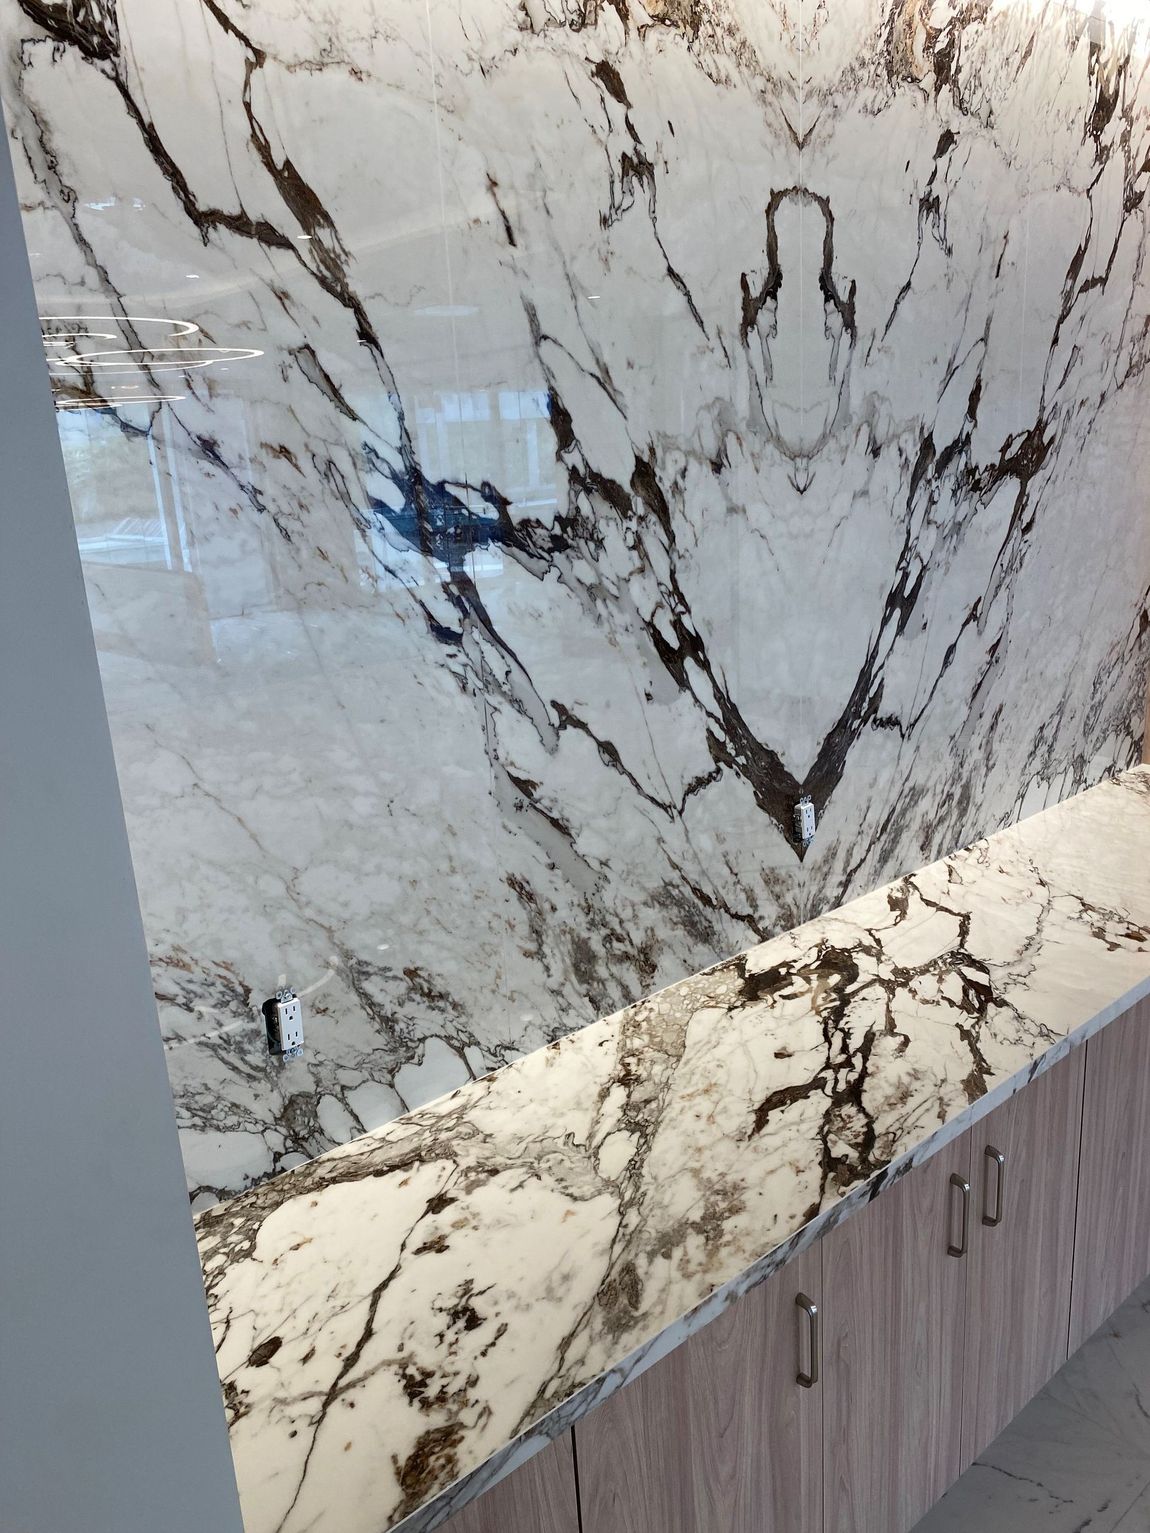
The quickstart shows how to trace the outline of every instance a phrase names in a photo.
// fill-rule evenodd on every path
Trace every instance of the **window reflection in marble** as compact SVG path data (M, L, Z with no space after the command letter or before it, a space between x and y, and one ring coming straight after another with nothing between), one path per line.
M115 412L90 408L70 410L58 422L81 554L86 562L185 570L190 568L190 542L174 480L160 466L171 459L164 417L151 418L145 406L121 403ZM114 500L106 491L111 483L118 487Z

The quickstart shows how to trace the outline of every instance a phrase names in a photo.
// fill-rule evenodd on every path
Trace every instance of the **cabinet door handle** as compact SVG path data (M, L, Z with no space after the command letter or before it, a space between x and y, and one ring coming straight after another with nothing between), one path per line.
M1004 1154L991 1145L987 1145L984 1150L984 1175L982 1224L988 1227L997 1227L1002 1221L1004 1211L1006 1158ZM997 1172L995 1190L994 1215L990 1215L990 1199L989 1195L990 1175L992 1166Z
M801 1293L796 1296L796 1305L801 1314L806 1317L809 1353L809 1371L804 1372L802 1368L802 1342L800 1325L799 1349L799 1367L797 1373L797 1383L804 1388L811 1388L818 1383L821 1345L820 1334L820 1319L818 1307L807 1295Z
M953 1257L962 1258L966 1254L968 1242L969 1210L971 1189L969 1183L957 1173L952 1173L950 1177L950 1187L959 1190L961 1202L961 1228L959 1244L948 1243L947 1254Z

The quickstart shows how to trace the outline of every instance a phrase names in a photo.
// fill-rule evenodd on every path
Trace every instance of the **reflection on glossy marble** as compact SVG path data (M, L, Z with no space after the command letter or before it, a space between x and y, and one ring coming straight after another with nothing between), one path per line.
M404 1533L429 1531L545 1435L554 1436L805 1248L1150 991L1150 767L1131 772L695 976L199 1216L200 1247L247 1533L380 1533L406 1519Z
M1150 1528L1150 1285L1149 1279L1074 1356L916 1528L914 1533L1086 1533L1146 1533Z
M17 0L0 21L5 99L48 340L75 505L191 1186L206 1201L321 1151L679 977L1136 760L1150 642L1147 631L1145 192L1150 131L1144 38L1052 0L959 7L906 0L612 0L357 0L327 8L287 0ZM258 1004L285 979L307 996L308 1051L286 1066L267 1061ZM793 801L804 791L817 803L821 830L803 858L791 839ZM188 323L200 355L171 371L173 331ZM131 353L137 372L93 366L98 347ZM74 314L114 337L61 336Z

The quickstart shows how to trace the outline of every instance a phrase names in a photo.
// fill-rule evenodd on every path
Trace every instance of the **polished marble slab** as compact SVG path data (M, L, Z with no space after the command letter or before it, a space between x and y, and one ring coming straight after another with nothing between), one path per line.
M375 1533L403 1522L407 1533L433 1527L545 1435L554 1435L817 1237L1150 991L1150 768L1138 768L580 1030L435 1103L198 1216L199 1238L248 1533Z
M202 1205L342 1142L666 984L1072 793L1138 759L1150 656L1146 231L1150 105L1145 38L1120 0L1091 17L1063 0L647 0L14 0L0 11L0 71L191 1190ZM305 994L307 1051L287 1064L268 1059L258 1006L285 981ZM805 854L790 828L798 795L812 795L821 826Z

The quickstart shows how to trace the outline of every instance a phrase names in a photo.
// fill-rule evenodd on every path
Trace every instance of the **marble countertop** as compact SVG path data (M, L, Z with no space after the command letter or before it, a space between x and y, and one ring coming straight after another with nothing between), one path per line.
M428 1530L771 1272L1150 990L1150 768L1119 777L588 1027L430 1105L198 1216L198 1232L247 1533L374 1533Z

